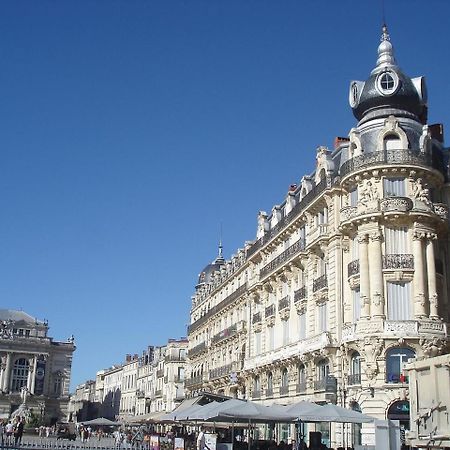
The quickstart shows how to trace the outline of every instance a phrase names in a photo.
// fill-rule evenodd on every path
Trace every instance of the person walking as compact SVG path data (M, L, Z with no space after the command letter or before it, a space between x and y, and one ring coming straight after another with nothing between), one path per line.
M24 428L24 422L23 418L19 417L18 416L17 421L14 430L14 442L16 447L21 444Z
M200 426L200 431L197 438L197 450L210 450L208 446L206 444L206 440L203 426Z

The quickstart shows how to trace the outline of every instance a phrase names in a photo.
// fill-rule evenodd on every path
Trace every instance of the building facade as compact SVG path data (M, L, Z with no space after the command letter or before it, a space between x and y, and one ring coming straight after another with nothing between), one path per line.
M0 309L0 356L1 360L0 371L0 413L3 417L7 417L19 407L25 400L27 407L47 423L54 423L58 420L66 419L68 414L69 390L73 354L75 346L73 337L64 342L54 341L48 334L48 324L44 321L39 321L22 311Z
M375 67L365 82L353 81L350 85L349 101L357 122L346 138L336 138L334 150L318 147L316 157L316 170L290 187L283 202L273 207L270 214L259 212L256 240L245 244L228 262L220 255L201 272L192 303L189 336L189 372L186 382L188 396L204 390L266 403L291 403L301 400L336 403L382 419L399 419L407 429L409 408L407 379L402 366L409 358L434 356L448 351L449 294L448 287L448 207L449 203L448 150L444 147L442 125L427 124L427 96L424 78L409 78L397 65L388 33L384 26ZM362 436L359 427L352 427L352 443L370 443L369 432Z
M89 419L101 416L114 420L118 419L125 421L144 420L158 413L171 412L184 398L184 377L187 354L188 342L186 338L179 339L169 339L167 344L163 346L149 346L142 354L126 355L124 363L110 368L98 371L95 380L85 382L78 386L71 398L71 413L78 421L85 420L85 416L89 414ZM89 385L89 395L86 394Z

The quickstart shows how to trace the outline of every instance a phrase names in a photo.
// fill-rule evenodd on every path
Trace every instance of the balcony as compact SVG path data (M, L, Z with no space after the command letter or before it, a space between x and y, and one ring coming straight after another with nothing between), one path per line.
M414 270L414 259L412 254L386 254L388 255L383 255L382 268L385 270L407 269Z
M380 210L386 213L393 212L397 213L400 212L407 212L413 208L413 203L411 199L406 197L388 197L380 200Z
M305 244L304 240L300 239L283 252L269 263L262 268L260 272L260 279L264 278L264 277L272 272L281 266L295 255L299 253L305 249Z
M353 172L375 166L383 165L387 164L392 165L398 165L403 166L408 165L433 167L441 170L441 163L436 159L432 159L431 155L422 153L419 151L413 151L409 149L392 149L377 152L373 152L362 154L344 162L340 169L340 173L341 179Z
M265 317L266 319L270 317L274 317L275 315L275 305L271 305L265 308Z
M177 375L175 376L174 377L174 383L184 383L185 379L184 376L181 376Z
M139 398L145 398L145 395L144 391L140 390L137 390L136 393L136 397Z
M333 376L330 375L315 381L314 384L314 390L317 392L334 392L334 394L337 390L337 379Z
M231 363L226 365L213 369L209 371L209 379L212 380L220 378L225 376L229 376L233 371L236 371L236 365L235 363Z
M313 292L323 289L327 287L327 275L325 274L314 280L313 281Z
M260 399L261 397L261 390L259 389L257 389L252 391L251 395L253 399Z
M350 277L359 274L360 270L360 264L359 260L353 260L355 261L351 261L348 265L348 277Z
M165 357L165 361L168 362L185 362L186 360L186 356L184 355L166 355Z
M219 312L238 298L244 294L247 290L247 283L244 283L232 293L219 303L211 308L206 314L198 319L190 325L188 327L188 334L191 334L193 332L206 322L209 318L213 316Z
M162 378L164 375L164 369L159 369L161 370L157 370L156 375L157 378Z
M287 385L285 386L280 386L279 393L280 391L280 396L287 396L289 393L289 386Z
M296 303L306 298L307 294L307 288L308 287L304 286L303 287L294 292L294 303Z
M355 374L351 374L347 376L347 384L350 385L360 385L361 383L361 374L359 373Z
M234 336L237 332L237 326L238 325L234 324L222 331L213 336L212 340L212 344L218 343L230 337Z
M272 398L273 396L273 388L267 388L266 391L266 398Z
M191 387L195 386L202 385L204 381L204 376L202 375L197 375L197 376L189 378L190 379L185 379L185 386L187 387Z
M341 222L345 222L350 220L357 216L358 215L356 206L345 206L347 207L343 207L340 211L340 214Z
M289 295L284 297L279 301L278 307L279 311L281 311L290 307L290 297Z
M162 390L156 390L155 393L155 398L163 397L162 396Z
M201 343L189 350L188 354L190 358L191 358L201 353L206 350L206 342L203 342Z
M252 319L252 323L253 325L260 324L262 321L262 317L261 312L256 312L258 313L253 314Z
M307 389L307 385L306 381L305 381L298 383L296 386L296 390L297 394L301 394L305 393Z

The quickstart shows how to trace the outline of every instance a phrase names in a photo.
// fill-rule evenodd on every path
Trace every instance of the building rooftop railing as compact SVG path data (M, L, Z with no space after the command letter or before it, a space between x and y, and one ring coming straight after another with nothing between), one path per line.
M309 191L293 208L289 213L285 216L274 226L266 232L266 233L247 249L247 259L254 254L293 221L296 216L303 210L322 192L331 186L331 178L324 178Z
M442 168L440 162L437 158L433 158L430 154L423 153L418 150L404 149L391 149L375 152L371 152L356 156L344 162L340 169L340 174L341 178L355 171L378 165L386 164L415 165L432 167L439 170Z
M239 287L232 293L219 303L211 308L207 313L190 325L188 327L188 334L192 333L208 320L208 318L219 312L247 291L247 283L245 283Z

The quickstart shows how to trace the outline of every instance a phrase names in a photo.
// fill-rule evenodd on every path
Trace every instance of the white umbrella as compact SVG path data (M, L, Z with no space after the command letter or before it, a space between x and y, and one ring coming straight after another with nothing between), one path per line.
M303 416L306 414L321 410L322 406L312 402L306 401L299 401L299 402L289 405L284 406L286 413L291 415L297 420L303 420Z
M301 420L307 422L326 422L349 423L365 423L372 422L376 419L356 411L348 409L332 404L329 404L322 406L318 409L305 414L300 417Z

